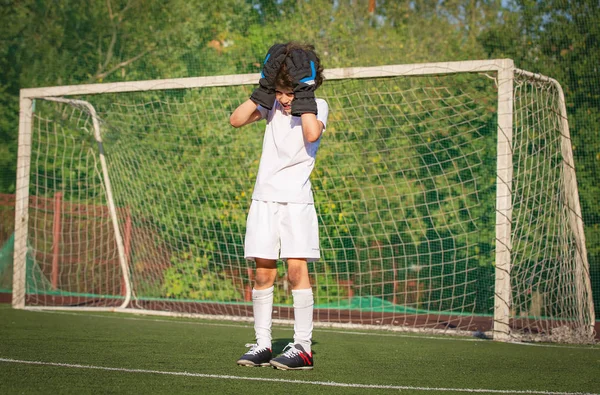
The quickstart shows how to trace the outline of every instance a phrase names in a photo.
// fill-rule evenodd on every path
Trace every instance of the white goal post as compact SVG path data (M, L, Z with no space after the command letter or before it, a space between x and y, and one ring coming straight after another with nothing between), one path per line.
M309 268L316 296L315 326L343 326L489 336L501 341L519 340L588 343L594 340L594 311L582 218L563 91L554 79L515 68L511 59L328 69L319 95L330 103L330 117L317 160L313 183L321 230L323 258ZM12 307L16 308L87 309L248 320L252 316L248 293L253 281L251 267L241 256L246 215L260 150L263 125L250 126L241 132L228 127L229 112L249 95L258 79L258 74L233 75L21 89L17 176ZM277 284L275 322L292 322L289 293L283 270Z

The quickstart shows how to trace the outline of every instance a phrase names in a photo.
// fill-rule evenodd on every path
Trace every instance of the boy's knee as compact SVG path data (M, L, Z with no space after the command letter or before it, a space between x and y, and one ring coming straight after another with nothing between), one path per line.
M262 289L267 288L273 285L275 281L277 273L276 269L257 269L255 276L255 289Z
M300 267L290 266L288 270L288 275L287 273L288 281L293 289L299 286L306 284L309 280L307 271Z

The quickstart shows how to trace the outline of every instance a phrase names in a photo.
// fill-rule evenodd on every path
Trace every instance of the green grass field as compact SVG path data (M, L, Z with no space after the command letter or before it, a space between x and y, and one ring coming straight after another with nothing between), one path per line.
M7 304L0 304L0 394L113 394L183 394L190 393L299 394L316 393L339 394L364 393L513 393L546 394L600 393L600 346L586 346L507 344L472 338L440 337L380 331L374 332L315 328L314 335L315 369L311 371L281 371L270 368L250 368L236 366L235 361L245 351L244 344L253 340L252 324L101 313L15 311ZM293 332L290 326L275 326L274 331L274 352L280 351L291 339Z

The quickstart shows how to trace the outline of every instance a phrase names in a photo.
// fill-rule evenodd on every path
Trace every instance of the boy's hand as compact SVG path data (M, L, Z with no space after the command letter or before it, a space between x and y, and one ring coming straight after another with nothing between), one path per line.
M251 100L265 108L271 109L275 100L275 82L277 75L286 56L286 46L283 44L274 44L269 50L264 61L258 88L253 92L250 98Z
M317 71L319 65L315 54L311 51L305 51L298 49L292 52L286 59L286 65L289 73L293 81L294 99L292 102L292 115L296 116L300 116L304 113L310 113L317 114L317 107L314 94L316 88L316 84L315 80Z

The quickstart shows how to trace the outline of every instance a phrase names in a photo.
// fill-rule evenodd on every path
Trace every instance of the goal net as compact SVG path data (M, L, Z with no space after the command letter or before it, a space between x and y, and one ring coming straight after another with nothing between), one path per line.
M319 221L322 259L308 265L315 298L315 324L470 334L504 340L592 342L594 315L580 208L562 92L555 80L516 69L509 59L327 70L318 95L329 102L330 112L312 180ZM14 307L98 309L250 320L253 264L242 259L245 222L261 152L264 122L236 130L228 124L230 113L252 93L258 75L224 76L27 89L22 91L17 183L13 299ZM293 312L284 263L280 261L276 283L274 317L277 322L292 322Z

